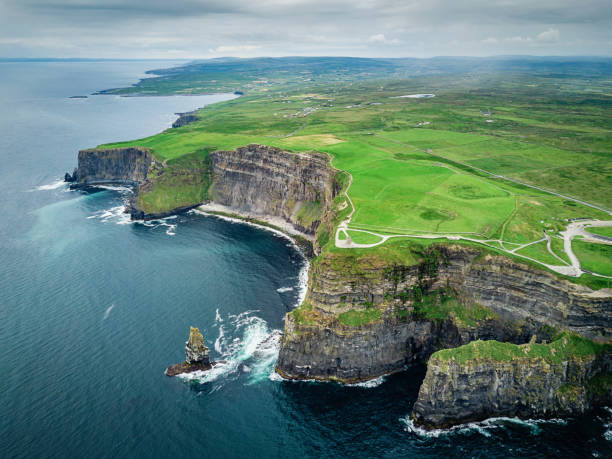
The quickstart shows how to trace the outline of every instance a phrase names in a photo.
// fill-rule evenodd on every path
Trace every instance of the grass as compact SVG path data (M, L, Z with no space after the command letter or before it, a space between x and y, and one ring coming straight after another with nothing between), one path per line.
M227 150L255 142L296 152L319 151L331 155L334 167L349 172L354 180L349 192L355 206L351 227L387 234L462 234L481 239L501 239L507 243L524 244L542 238L542 230L562 231L572 218L607 219L607 213L491 175L499 174L612 208L612 170L609 155L612 150L612 98L606 77L591 76L587 79L555 74L485 74L458 79L443 74L406 78L407 68L397 63L344 60L314 60L296 70L297 61L256 60L240 63L194 64L187 73L174 69L122 92L194 93L246 88L247 95L200 109L200 121L142 139L103 146L110 147L133 145L148 147L158 159L171 163L200 151ZM173 175L160 176L149 190L141 190L141 205L149 212L167 210L174 206L195 204L206 198L209 179L201 166L178 168ZM585 256L585 266L591 266L591 258L600 271L610 272L612 259L603 245L597 244ZM411 258L400 253L406 241L391 240L369 251L386 259ZM547 251L544 243L523 248L520 253L546 264L562 264ZM303 206L297 216L306 227L320 216L320 206L314 203ZM334 229L321 225L318 241L331 253ZM435 99L396 99L398 95L433 91ZM378 242L377 237L353 231L349 236L359 243ZM567 261L560 242L553 238L552 251ZM601 281L584 276L576 282L597 284ZM337 175L345 185L349 174ZM379 81L369 81L369 74L378 75ZM178 169L199 171L193 174L181 173ZM482 110L492 113L484 118Z
M538 243L530 245L518 251L515 253L529 257L550 265L561 265L561 262L550 253L547 248L547 241L543 241Z
M442 320L452 319L463 325L475 326L481 321L494 318L495 314L489 309L475 303L471 303L467 305L460 303L456 298L442 295L439 293L433 293L423 298L423 301L419 304L415 304L415 311L420 317L431 320Z
M381 311L375 308L368 308L364 310L350 310L339 314L338 319L342 324L355 327L360 326L377 321L380 317Z
M578 258L583 269L607 276L612 276L612 245L588 243L580 240L574 239L572 242L572 249Z
M612 226L607 226L609 227L589 227L585 228L587 232L594 234L595 234L612 238Z
M381 238L375 235L358 231L354 231L348 230L348 233L352 241L359 244L371 244L380 242Z
M442 350L433 354L432 358L443 362L454 361L461 364L481 360L490 360L500 362L525 359L542 359L550 363L560 363L572 358L579 358L598 354L603 351L612 351L612 344L600 344L570 333L563 333L554 341L548 344L533 343L520 345L499 342L494 340L488 341L478 340L457 348Z
M316 325L316 320L312 313L313 313L313 306L306 302L303 302L299 307L290 312L294 319L296 324L303 325Z

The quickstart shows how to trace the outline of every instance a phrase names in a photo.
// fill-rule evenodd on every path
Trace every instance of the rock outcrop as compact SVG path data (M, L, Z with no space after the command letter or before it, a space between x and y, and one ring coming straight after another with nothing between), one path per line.
M429 428L443 428L458 424L483 420L489 417L506 416L528 418L547 418L583 414L594 406L612 402L612 357L609 346L601 349L591 349L577 337L565 336L550 345L526 344L521 346L492 342L475 342L457 349L435 353L429 360L426 375L411 415L416 424Z
M120 184L134 187L136 193L130 204L130 214L137 219L158 218L183 210L192 208L207 200L225 206L232 212L258 217L276 217L293 226L297 231L312 236L329 211L330 204L338 189L334 176L336 171L329 165L329 157L319 154L296 154L283 151L273 147L252 144L233 151L217 151L209 154L211 173L204 171L201 159L190 162L168 164L157 161L148 149L137 147L83 150L79 152L78 167L73 175L66 174L66 179L73 182L72 187L76 188L102 184ZM167 187L171 177L176 177L177 186L186 185L191 189L197 184L203 189L203 193L191 193L195 197L187 202L161 209L144 209L140 204L138 194L155 193L157 186Z
M149 169L155 161L148 149L139 147L125 147L127 148L95 149L80 150L78 156L78 167L72 177L72 187L81 187L102 184L118 184L130 186L137 186L146 181Z
M254 215L280 217L303 233L313 235L327 212L332 199L338 191L333 180L335 172L329 165L329 158L321 154L298 154L286 152L276 148L254 144L231 151L219 151L211 153L214 181L210 191L211 200L239 212Z
M197 114L196 110L192 111L183 113L177 113L179 117L172 125L173 128L178 128L200 120L200 118Z
M198 328L190 327L190 333L188 341L185 344L185 353L186 357L185 362L173 365L167 368L165 372L167 376L175 376L182 373L188 373L196 371L205 371L210 369L218 362L210 362L210 350L205 346L203 336Z
M542 339L549 339L556 330L569 330L598 341L607 342L612 341L612 294L569 283L551 274L513 261L503 256L482 256L478 249L455 245L438 247L422 253L420 262L412 265L390 264L373 256L357 259L329 253L312 265L305 305L311 309L300 316L301 310L287 316L277 367L278 373L287 378L333 379L348 382L372 378L382 374L400 370L406 365L425 361L436 350L455 347L480 339L494 339L519 344L527 342L534 333ZM339 321L347 311L367 312L378 311L379 319L354 326ZM443 305L433 307L427 303L443 293L455 302L452 310Z

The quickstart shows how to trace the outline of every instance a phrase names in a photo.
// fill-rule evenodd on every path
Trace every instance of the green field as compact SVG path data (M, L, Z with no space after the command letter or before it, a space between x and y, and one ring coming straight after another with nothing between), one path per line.
M586 231L590 233L612 238L612 226L607 226L609 227L588 227L587 226Z
M583 269L607 276L612 276L612 245L587 243L582 240L574 240L572 243L572 249L579 260Z
M198 122L143 139L104 146L138 145L150 148L157 158L173 163L179 180L172 183L155 179L151 191L141 193L141 202L147 211L164 211L178 205L194 204L206 198L207 180L205 163L209 151L231 149L251 143L275 146L291 151L317 151L331 154L333 166L350 174L354 180L348 192L356 208L349 227L379 234L462 236L504 252L543 238L543 230L555 235L566 228L568 218L610 219L610 214L569 199L575 198L609 210L612 206L612 100L609 77L593 75L587 81L582 77L541 73L485 74L457 79L444 74L406 77L408 66L394 62L379 72L361 61L355 63L354 74L343 73L341 64L327 68L317 60L309 70L283 69L267 61L216 81L246 90L246 96L200 109ZM161 79L152 78L126 92L151 91L160 93L205 92L211 87L205 83L210 67L190 75L170 71ZM553 256L542 242L519 249L517 253L551 266L569 263L561 240L553 236L552 249L565 263ZM590 258L598 260L587 269L603 274L610 272L612 261L604 245L595 243L589 247ZM198 180L190 179L179 159L188 157L200 162ZM379 243L379 236L352 231L348 233L355 243ZM397 98L403 94L434 92L436 97L425 99ZM390 242L367 250L379 252ZM304 71L312 73L309 78L296 77ZM305 209L304 219L316 214ZM559 197L547 191L559 193L570 198Z

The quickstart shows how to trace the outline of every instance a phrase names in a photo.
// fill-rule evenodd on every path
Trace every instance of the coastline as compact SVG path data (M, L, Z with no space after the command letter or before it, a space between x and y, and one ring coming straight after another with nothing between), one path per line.
M233 209L217 204L204 204L190 210L188 213L194 213L210 217L214 217L229 222L247 225L267 231L271 232L278 236L288 240L301 257L303 262L298 277L298 286L297 284L298 297L294 309L298 307L304 300L307 292L309 278L308 276L311 256L307 253L308 247L304 247L296 237L304 238L310 243L312 238L305 235L294 228L293 226L281 219L282 225L276 225L276 219L258 216L256 220L267 223L268 225L261 224L254 221L255 217L249 214L242 214L236 213ZM226 212L219 210L223 208Z

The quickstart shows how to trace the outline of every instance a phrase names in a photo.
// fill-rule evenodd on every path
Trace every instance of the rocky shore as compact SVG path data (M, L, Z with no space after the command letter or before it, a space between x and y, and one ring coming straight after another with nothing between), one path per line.
M211 369L218 362L211 362L209 349L204 344L203 336L198 328L190 327L190 333L188 341L185 344L185 352L186 356L185 361L180 363L169 366L165 371L166 376L175 376L184 373L190 373L196 371L206 371Z
M463 423L483 420L489 417L503 416L529 418L545 418L570 416L582 414L594 407L612 402L612 346L595 345L574 335L565 334L549 345L533 343L516 346L507 343L476 341L456 349L437 352L429 359L426 375L411 415L415 424L430 428L444 428Z
M507 362L483 356L473 361L439 361L439 354L481 340L496 340L512 346L542 346L563 331L600 346L612 342L612 291L595 291L524 263L471 246L455 244L423 245L413 241L402 241L401 256L382 256L379 252L322 251L339 220L341 186L327 156L315 153L297 154L254 144L228 151L214 151L202 156L188 155L179 164L160 161L146 148L96 149L80 151L78 169L66 177L75 188L107 183L131 185L135 191L129 210L134 218L157 218L205 204L204 210L276 227L309 243L315 258L311 264L307 296L301 306L287 315L276 370L283 378L330 380L352 383L367 380L430 361L427 376L413 414L416 423L428 427L446 426L490 416L511 415L530 417L580 413L607 400L611 369L607 352L590 359L574 359L570 354L564 362L517 359ZM208 369L213 365L196 337L185 362L167 368L168 375ZM181 201L167 200L169 185L197 191ZM512 399L521 401L511 406Z

